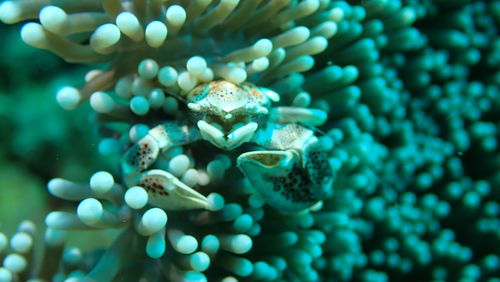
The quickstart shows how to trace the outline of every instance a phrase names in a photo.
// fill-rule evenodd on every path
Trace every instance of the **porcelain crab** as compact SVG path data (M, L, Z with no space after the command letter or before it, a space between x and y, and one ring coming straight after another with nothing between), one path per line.
M237 166L267 203L278 210L286 212L297 212L312 206L324 197L330 189L333 179L333 174L326 155L321 149L317 138L309 127L319 126L326 121L326 113L322 110L297 107L271 107L271 103L280 101L279 94L269 89L260 87L247 83L237 85L227 81L218 80L201 85L190 91L186 97L190 117L182 121L169 121L152 128L148 134L127 150L121 162L122 169L127 183L141 185L149 192L151 204L166 209L180 209L207 208L207 202L205 197L166 171L157 169L146 171L156 160L161 151L198 141L204 140L223 150L232 150L247 142L254 143L264 149L260 151L252 151L241 154L237 159Z

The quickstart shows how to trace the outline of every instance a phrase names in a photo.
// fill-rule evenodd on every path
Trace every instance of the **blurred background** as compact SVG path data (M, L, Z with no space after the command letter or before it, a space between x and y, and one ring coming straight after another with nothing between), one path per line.
M88 67L68 64L61 59L48 52L30 47L21 40L19 33L21 25L8 25L0 24L0 49L2 53L0 59L0 229L7 234L12 234L20 222L25 219L31 219L40 227L48 210L61 209L62 202L58 202L46 192L46 184L51 178L60 177L77 181L86 181L95 170L106 169L105 161L97 152L97 140L89 122L90 107L86 104L73 111L65 111L58 106L55 99L56 90L65 85L81 85Z

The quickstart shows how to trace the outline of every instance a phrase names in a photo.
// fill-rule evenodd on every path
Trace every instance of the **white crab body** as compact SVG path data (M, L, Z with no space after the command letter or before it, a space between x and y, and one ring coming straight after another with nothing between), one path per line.
M199 119L197 123L198 128L203 139L224 150L231 150L238 147L242 144L250 141L258 128L258 121L265 119L268 115L271 101L265 93L271 90L261 90L248 84L243 84L239 86L227 81L214 81L204 85L200 86L192 90L188 95L188 106Z
M248 142L261 146L265 150L242 153L237 160L237 166L249 180L256 192L260 194L269 205L283 212L298 212L311 206L329 194L333 179L333 174L326 153L322 152L313 131L299 124L310 126L318 126L326 122L326 112L315 109L288 107L271 108L271 102L279 102L279 95L274 91L247 83L236 85L227 81L214 81L196 87L187 94L187 103L193 123L171 121L157 126L128 150L122 160L122 168L126 181L131 185L140 184L146 179L153 179L163 183L159 188L147 190L154 200L150 204L166 209L182 209L207 208L206 198L174 177L159 170L145 171L154 164L160 151L194 142L202 139L221 149L232 150Z

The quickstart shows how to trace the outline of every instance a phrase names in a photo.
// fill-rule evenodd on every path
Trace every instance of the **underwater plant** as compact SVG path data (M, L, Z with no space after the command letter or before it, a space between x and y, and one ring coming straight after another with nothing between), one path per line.
M92 109L89 125L99 136L98 152L114 165L110 168L98 167L85 183L55 177L47 185L50 194L72 204L47 214L44 239L36 237L34 223L24 220L10 239L0 232L0 281L48 280L63 281L355 281L500 280L500 209L499 186L500 40L500 1L406 0L335 1L331 0L195 0L191 1L133 0L8 0L0 3L0 20L8 24L24 22L20 38L29 45L52 52L69 63L92 65L81 86L64 86L57 91L56 100L61 107L70 111L88 102ZM114 230L110 245L90 251L66 245L67 232L84 231L80 241L92 240L98 230ZM36 240L43 241L44 254L34 256Z

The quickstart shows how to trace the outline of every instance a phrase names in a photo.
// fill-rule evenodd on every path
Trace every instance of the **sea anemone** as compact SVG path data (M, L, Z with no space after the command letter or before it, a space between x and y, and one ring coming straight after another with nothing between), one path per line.
M21 29L21 38L31 46L52 52L71 63L100 64L86 75L81 87L64 86L55 95L60 107L71 110L88 100L93 110L90 123L101 138L98 152L115 162L115 167L94 173L86 183L56 178L47 183L51 195L77 204L69 211L51 211L46 218L45 253L40 261L32 256L34 224L24 221L10 240L11 250L0 269L0 280L23 279L117 281L121 280L192 281L221 280L226 281L321 281L454 280L477 281L500 276L500 258L494 250L500 246L498 192L494 189L499 183L498 119L500 82L498 24L500 20L500 1L390 0L342 1L318 0L219 0L169 1L71 0L49 1L4 1L0 6L0 20L9 24L28 20ZM189 93L201 85L222 80L237 85L251 85L280 95L279 106L301 108L312 120L324 118L324 122L297 125L314 132L319 152L327 157L328 168L323 168L333 179L321 201L297 212L284 212L272 206L236 166L237 155L259 147L250 144L224 152L206 141L174 146L161 153L153 166L167 183L192 187L205 198L204 209L170 211L152 203L144 183L129 184L120 165L124 154L160 123L181 121L190 109L185 102ZM64 248L65 231L80 230L91 232L99 229L118 229L120 234L105 251L84 252L76 248ZM0 232L0 255L7 244L7 237Z

